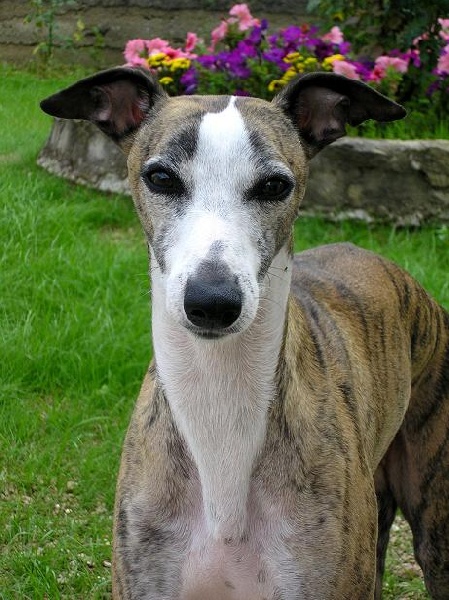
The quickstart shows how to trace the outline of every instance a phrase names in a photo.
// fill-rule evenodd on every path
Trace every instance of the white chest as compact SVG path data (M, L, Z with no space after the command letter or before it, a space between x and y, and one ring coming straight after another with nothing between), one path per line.
M166 311L166 293L157 277L153 276L153 333L157 370L175 422L190 451L200 479L202 504L207 530L213 539L238 538L246 532L250 481L253 468L265 440L268 409L276 394L276 371L283 334L290 273L285 273L285 279L278 276L269 281L259 302L258 314L249 328L241 334L217 341L197 340L176 323ZM283 270L288 261L286 252L282 250L277 258Z
M273 384L274 374L269 367L255 369L249 364L245 365L245 357L242 350L229 350L226 342L195 356L195 348L190 349L191 366L186 365L184 358L178 370L172 351L169 370L165 377L165 388L171 409L178 428L186 442L198 471L201 487L202 510L205 520L203 524L212 539L239 538L246 532L250 480L254 465L265 438L267 411L274 394ZM183 373L181 379L176 377L175 371Z
M189 522L190 538L185 555L182 560L179 600L275 600L279 598L286 600L298 599L301 586L301 574L288 546L291 535L291 526L282 513L281 507L273 506L252 487L249 494L245 534L238 538L214 538L209 531L205 513L200 509L196 518Z
M157 372L175 424L191 455L197 478L183 502L184 509L169 527L179 549L174 569L179 575L176 600L292 600L297 597L300 576L288 544L292 529L284 517L282 507L273 505L253 476L255 467L265 444L269 408L276 396L276 373L283 336L290 276L288 254L282 250L272 266L275 276L269 277L261 288L257 314L249 328L237 335L231 335L218 341L197 339L177 323L167 308L167 294L158 272L153 273L153 333Z

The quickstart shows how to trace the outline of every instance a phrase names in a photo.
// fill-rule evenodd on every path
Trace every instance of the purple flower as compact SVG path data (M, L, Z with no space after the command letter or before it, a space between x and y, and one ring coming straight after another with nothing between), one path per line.
M351 46L350 42L346 41L343 41L343 42L337 45L337 53L339 53L343 55L347 55L350 51L351 50Z
M281 34L283 38L287 44L298 43L303 37L303 33L302 29L296 26L290 26L282 30Z
M188 95L195 93L198 85L198 73L194 67L191 67L181 76L180 81L184 88L184 93Z
M261 43L262 37L268 27L268 22L265 18L261 22L260 26L253 27L247 39L250 42L255 45L259 45Z
M437 80L436 80L428 87L426 91L426 95L429 96L433 95L433 94L441 89L441 81Z
M234 52L240 53L241 56L246 58L248 57L253 58L257 56L258 52L256 47L248 40L243 40L238 43L236 48Z
M326 58L340 52L336 49L334 45L321 40L317 40L317 44L315 48L315 56L321 61Z
M197 56L196 61L204 67L208 69L210 69L214 68L216 63L217 57L214 55L205 55L201 56Z
M280 48L271 48L262 53L262 58L268 61L277 65L281 69L285 71L289 68L289 65L283 61L284 58L287 54L284 49Z
M366 61L360 62L352 61L356 68L356 70L360 77L364 81L370 81L372 76L372 70L374 67L374 61Z
M215 66L222 71L228 71L233 76L239 78L248 78L251 74L251 70L247 67L245 57L240 54L237 48L228 52L219 52L216 56Z
M251 71L245 64L245 63L240 61L232 59L226 63L226 66L229 70L231 74L238 78L245 79L251 76Z

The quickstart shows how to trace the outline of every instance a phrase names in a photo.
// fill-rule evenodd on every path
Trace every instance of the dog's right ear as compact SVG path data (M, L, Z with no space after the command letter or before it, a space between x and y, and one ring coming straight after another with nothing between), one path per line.
M135 134L157 100L168 97L166 93L155 78L147 71L136 68L119 67L100 72L81 81L43 100L40 104L43 111L53 116L65 119L80 119L90 121L95 124L127 152L131 145Z

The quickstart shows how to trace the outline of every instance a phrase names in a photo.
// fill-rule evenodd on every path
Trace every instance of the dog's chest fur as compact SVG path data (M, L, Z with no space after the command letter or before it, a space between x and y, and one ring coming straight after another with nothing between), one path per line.
M277 505L250 479L266 437L267 411L275 396L274 381L284 324L283 311L289 286L290 273L284 270L289 261L283 250L273 265L284 277L276 276L259 308L265 319L256 318L247 334L220 342L203 342L198 346L187 333L171 323L159 301L158 279L153 277L153 325L158 372L176 424L190 451L195 471L194 481L184 502L192 509L179 520L177 526L186 533L185 551L179 554L182 599L215 598L221 600L275 598L277 579L282 580L282 589L298 589L297 575L289 582L289 565L293 559L283 541L288 537L289 527L283 516L282 506ZM275 325L267 328L267 315Z

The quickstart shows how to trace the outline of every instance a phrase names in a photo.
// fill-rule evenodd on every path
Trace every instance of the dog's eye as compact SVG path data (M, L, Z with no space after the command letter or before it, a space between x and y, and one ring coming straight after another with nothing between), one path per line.
M273 177L260 183L255 190L257 197L263 200L281 200L285 198L292 189L292 184L290 180L280 177Z
M168 171L160 169L152 170L143 173L143 177L149 188L153 191L161 193L169 193L178 189L180 185L177 177L172 173Z

